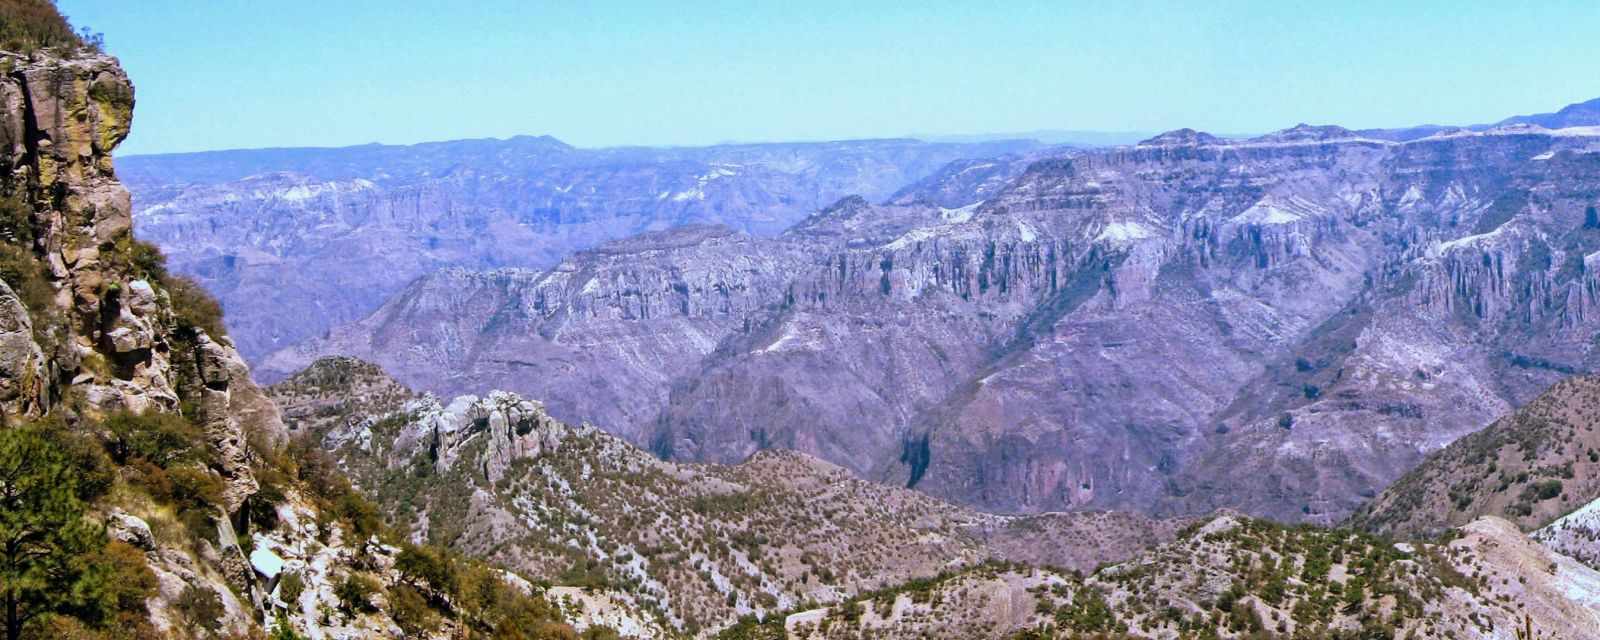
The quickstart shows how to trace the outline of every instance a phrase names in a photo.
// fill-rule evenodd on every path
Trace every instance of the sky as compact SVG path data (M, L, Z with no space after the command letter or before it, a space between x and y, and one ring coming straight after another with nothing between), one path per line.
M548 134L580 147L945 135L1043 130L1158 131L1187 127L1222 133L1264 132L1306 122L1355 128L1490 122L1600 97L1600 74L1595 71L1600 2L1367 2L910 2L811 0L807 2L593 2L380 0L57 0L74 24L100 31L137 86L136 122L122 154L291 146L333 146Z

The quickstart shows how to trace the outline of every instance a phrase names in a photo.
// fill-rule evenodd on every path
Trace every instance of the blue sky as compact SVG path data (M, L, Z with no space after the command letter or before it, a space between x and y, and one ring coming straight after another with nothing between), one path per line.
M578 146L702 144L733 140L797 140L1061 129L1155 132L1185 126L1219 132L1263 132L1303 121L1361 127L1484 122L1600 97L1600 74L1595 71L1600 2L1341 2L1004 2L994 3L780 2L607 2L335 0L57 0L74 22L101 31L136 83L138 103L134 132L123 154L273 146L327 146L547 133Z

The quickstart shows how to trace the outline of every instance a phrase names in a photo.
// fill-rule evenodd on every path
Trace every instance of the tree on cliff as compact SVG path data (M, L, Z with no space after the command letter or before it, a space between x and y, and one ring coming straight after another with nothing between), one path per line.
M5 640L19 640L30 623L50 614L62 613L93 620L118 607L118 569L101 561L107 542L103 529L83 517L82 476L75 462L62 452L63 447L34 426L0 430L0 602L4 607Z

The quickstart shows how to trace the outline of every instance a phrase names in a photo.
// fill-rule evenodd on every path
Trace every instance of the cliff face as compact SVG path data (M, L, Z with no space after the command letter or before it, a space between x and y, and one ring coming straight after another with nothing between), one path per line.
M166 272L159 251L133 238L130 197L114 173L111 152L130 130L134 89L115 58L85 51L41 50L26 56L0 52L0 430L6 437L7 454L8 534L39 541L6 557L34 580L43 576L47 596L33 597L39 586L9 582L7 594L21 603L7 612L8 631L27 637L203 637L260 635L277 620L312 638L393 637L454 637L464 616L423 603L401 615L399 598L421 599L395 566L405 550L379 542L376 516L352 517L365 504L334 471L319 472L314 460L290 455L277 406L251 380L250 371L220 327L220 312L195 284ZM471 623L485 629L514 624L570 632L527 583L480 564L449 561L452 573L484 577L485 594L522 612L513 624L504 612L475 616ZM28 531L30 518L58 517L72 537L53 542L56 531ZM42 442L48 454L26 459L16 454L17 443ZM355 583L361 595L335 589ZM52 474L41 488L36 473Z
M1338 520L1430 451L1503 415L1564 375L1594 368L1594 252L1600 249L1597 131L1520 128L1442 133L1403 143L1371 139L1337 128L1303 126L1244 142L1176 131L1134 147L1040 158L957 163L881 205L843 199L772 240L700 229L621 242L578 254L549 271L444 272L418 282L370 317L303 347L274 354L267 366L287 372L326 352L374 358L407 383L448 393L506 387L541 397L559 419L593 422L670 457L733 462L765 447L798 447L863 474L993 509L1127 508L1162 513L1195 513L1226 505L1284 519Z
M179 337L179 319L160 269L133 239L131 198L114 174L111 152L128 134L134 106L133 86L114 58L98 55L70 59L0 56L0 64L10 69L0 90L5 109L0 161L14 218L11 232L19 245L12 259L22 297L8 285L0 294L0 303L7 311L8 359L2 366L10 393L4 408L9 420L37 417L60 407L94 416L120 411L177 411L182 401L191 401L208 436L227 461L230 511L256 489L243 449L247 429L273 436L283 430L275 409L255 385L234 348L195 329L192 336ZM32 261L43 267L29 274Z
M171 255L174 270L195 276L216 294L230 313L230 328L244 354L253 361L368 314L414 279L442 268L550 267L572 252L631 235L691 224L719 224L757 235L772 235L841 196L858 192L878 199L960 157L989 155L1036 146L1027 142L944 144L902 140L730 145L701 148L576 149L548 137L520 137L507 140L470 140L399 147L372 145L351 148L238 151L124 158L124 169L134 190L141 234Z

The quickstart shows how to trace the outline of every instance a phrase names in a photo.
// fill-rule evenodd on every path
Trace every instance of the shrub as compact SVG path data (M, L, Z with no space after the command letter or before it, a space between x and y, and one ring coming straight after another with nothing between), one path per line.
M296 633L282 611L278 613L268 640L305 640L305 637Z
M67 458L78 473L78 498L86 503L93 501L109 492L116 481L117 470L99 442L92 437L68 427L57 415L34 422L34 426Z
M304 592L305 584L303 579L298 572L286 572L280 579L278 588L279 598L292 606L296 606L296 604Z
M27 249L32 249L34 236L32 217L32 207L18 195L13 194L0 199L0 240Z
M622 637L619 632L612 628L604 625L592 625L583 632L581 636L582 640L621 640Z
M73 51L85 44L100 45L99 39L87 44L73 29L51 0L0 0L0 48L10 51L29 52L42 48L63 48Z
M352 573L348 575L335 586L334 593L340 604L341 609L349 613L368 613L376 611L371 600L373 595L377 594L382 588L375 579L365 575Z
M120 464L138 458L164 468L183 462L204 462L207 456L202 432L181 415L153 412L142 414L119 412L106 416L101 426L111 433L106 449Z
M54 306L54 291L45 275L45 266L34 255L31 249L9 244L0 244L0 278L13 290L28 312L33 324L35 341L49 353L54 342L51 329L54 323L59 322Z
M174 505L178 518L194 536L216 543L218 539L215 517L219 512L224 486L222 480L208 469L192 465L183 465L160 473L159 468L146 467L147 479L146 488L155 499Z
M223 320L223 312L219 303L213 298L195 281L185 276L170 276L163 280L162 284L168 294L178 330L185 333L192 334L199 330L214 338L226 335Z
M364 497L352 490L342 495L335 504L335 515L350 526L352 532L357 539L365 539L380 532L383 523L377 507Z
M410 637L420 637L428 635L437 630L440 624L439 617L430 609L427 599L414 588L402 584L389 592L390 615L398 626Z
M1547 480L1539 482L1536 486L1537 488L1537 500L1547 500L1557 497L1562 494L1563 484L1560 480Z
M114 263L130 276L156 282L166 282L171 278L166 268L166 258L156 245L138 240L129 232L118 237L107 251L101 252L105 259Z
M147 615L146 600L159 588L159 581L149 567L143 552L125 543L111 540L105 547L89 555L87 559L98 577L97 583L102 587L94 595L100 606L90 610L92 615L84 616L94 622L103 624L112 622L114 614L131 613L142 617Z
M208 470L200 467L187 465L170 469L168 474L172 482L172 492L167 498L182 509L207 509L221 504L224 487L222 480Z
M455 595L457 588L456 572L454 562L439 549L434 547L406 545L396 559L395 568L401 576L401 580L415 587L428 589L437 594L447 596Z
M458 568L458 596L455 601L456 609L463 621L498 638L577 638L576 634L563 623L560 611L545 598L526 594L506 582L501 572L477 561L468 561Z
M270 530L276 528L278 521L277 505L285 501L285 496L277 484L271 482L263 481L262 476L257 475L260 487L257 492L246 499L243 508L247 522L253 527L264 530Z
M204 629L213 633L220 629L225 610L221 599L215 591L206 586L191 584L181 592L176 604L177 609L190 626Z

